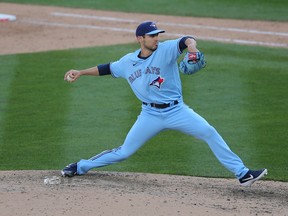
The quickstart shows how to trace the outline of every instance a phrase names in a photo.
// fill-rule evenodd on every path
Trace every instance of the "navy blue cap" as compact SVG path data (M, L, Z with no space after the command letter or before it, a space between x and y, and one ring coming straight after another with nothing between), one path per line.
M146 34L151 35L160 33L164 33L166 31L158 29L155 23L150 21L147 22L144 22L139 25L136 30L136 36L144 36Z

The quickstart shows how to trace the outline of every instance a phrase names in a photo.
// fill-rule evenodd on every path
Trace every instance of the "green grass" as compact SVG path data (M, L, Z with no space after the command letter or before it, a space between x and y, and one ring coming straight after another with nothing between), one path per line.
M6 2L46 5L67 7L84 8L102 10L122 11L127 12L135 12L156 14L173 15L183 16L204 17L226 18L241 19L284 21L288 21L288 15L287 11L288 5L288 1L278 0L241 0L237 1L225 0L208 0L204 1L190 0L169 1L165 0L148 0L144 1L140 0L135 0L131 2L131 0L109 0L111 1L103 0L81 0L83 1L75 0L52 0L48 1L44 0L3 0Z
M76 83L70 84L63 81L64 72L72 68L80 69L115 60L124 54L137 48L137 44L123 45L26 54L0 56L0 111L0 170L27 169L60 169L68 163L93 156L101 151L121 145L128 131L136 119L140 111L140 102L136 99L125 80L109 77L81 77ZM235 152L242 158L246 165L252 168L268 167L269 171L268 179L288 181L286 142L288 138L287 129L287 111L288 103L287 96L287 49L266 48L198 41L199 48L205 53L208 64L204 70L192 76L181 76L185 101L197 112L206 118L220 133ZM166 131L153 138L136 153L126 161L100 169L106 170L177 174L199 176L234 177L219 164L205 143L175 131Z

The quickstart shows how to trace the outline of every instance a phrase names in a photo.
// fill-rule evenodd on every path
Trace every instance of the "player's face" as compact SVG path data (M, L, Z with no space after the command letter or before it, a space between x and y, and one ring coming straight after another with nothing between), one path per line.
M152 52L156 50L158 47L158 42L159 42L158 38L158 34L155 34L151 35L147 35L143 36L143 47L148 50Z

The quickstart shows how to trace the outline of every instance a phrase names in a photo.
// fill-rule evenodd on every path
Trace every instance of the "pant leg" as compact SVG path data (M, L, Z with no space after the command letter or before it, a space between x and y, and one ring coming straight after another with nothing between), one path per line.
M119 147L111 150L107 150L87 160L83 159L77 163L77 173L81 175L87 173L90 169L100 167L106 166L112 164L117 163L126 159L136 152L143 144L158 133L164 128L163 121L158 117L150 114L146 112L142 111L141 113L127 135L125 140L123 144Z
M242 177L247 173L248 169L243 163L241 159L232 151L214 127L213 127L202 117L187 106L183 105L181 109L172 117L174 118L169 119L170 123L169 124L172 128L193 136L197 138L206 142L216 157L220 162L225 167L230 171L235 174L238 179Z

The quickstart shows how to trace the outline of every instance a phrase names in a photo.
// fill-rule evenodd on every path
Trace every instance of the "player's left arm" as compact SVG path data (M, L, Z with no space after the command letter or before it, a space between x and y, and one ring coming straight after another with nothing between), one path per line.
M191 37L189 37L184 41L186 42L184 42L187 47L187 51L190 52L199 52L199 50L197 48L197 43L195 39Z
M204 54L198 50L196 41L193 37L187 36L188 37L184 37L180 40L179 47L182 53L187 47L187 52L184 57L182 61L180 62L179 67L180 71L185 74L193 74L197 72L206 66L206 62L204 56Z

